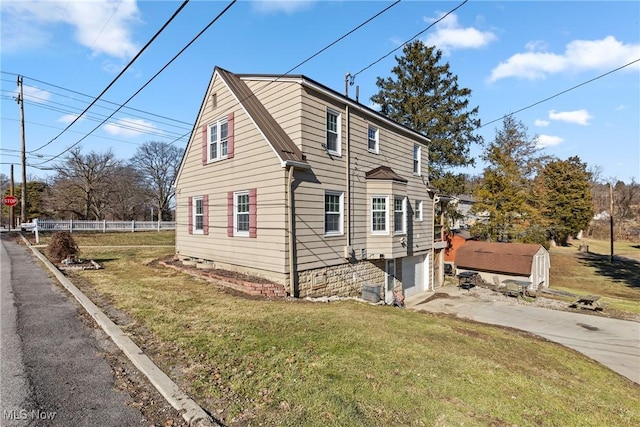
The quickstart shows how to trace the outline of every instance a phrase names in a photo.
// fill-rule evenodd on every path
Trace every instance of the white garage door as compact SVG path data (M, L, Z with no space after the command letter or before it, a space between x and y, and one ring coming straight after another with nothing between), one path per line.
M402 258L402 283L405 297L409 297L418 293L426 291L425 270L424 266L425 255L415 256Z

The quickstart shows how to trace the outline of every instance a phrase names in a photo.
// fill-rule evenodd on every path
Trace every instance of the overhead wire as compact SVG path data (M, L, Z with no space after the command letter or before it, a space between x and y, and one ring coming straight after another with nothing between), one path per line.
M287 71L283 73L274 75L277 76L272 80L267 82L265 85L258 88L245 98L239 100L233 105L238 105L245 101L251 97L254 97L265 89L270 85L287 76L293 71L303 65L323 52L336 44L362 27L400 3L403 0L396 0L395 2L381 10L349 31L310 56Z
M75 119L62 131L57 135L46 143L36 149L31 151L36 152L52 143L79 120L117 81L133 64L142 54L156 39L173 20L183 9L190 0L184 0L180 6L173 14L163 25L141 49L106 87L84 110L79 116Z
M29 76L21 75L26 79L36 82L62 90L89 98L94 98L94 96L90 95L54 84L47 82ZM161 115L156 114L151 112L139 109L133 107L125 106L124 109L143 113L147 115L164 119L187 125L192 127L192 123ZM53 94L72 99L76 99L67 95L66 95L51 91L47 91ZM118 103L103 99L99 101L113 105L119 105ZM9 75L18 76L18 73L8 72L0 70L0 73ZM2 81L14 83L16 81L11 80L2 79ZM107 108L106 106L101 108Z
M135 130L140 133L155 136L165 136L166 133L171 137L179 134L181 132L172 130L162 129L149 124L138 123L127 118L119 120L121 121L109 123L115 127L126 129ZM33 99L47 101L46 103L29 100L25 100L25 104L39 108L75 116L78 110L73 110L74 107L69 105L47 100L37 97L30 97ZM106 115L95 113L85 113L84 118L94 122L100 122ZM1 99L7 99L6 95L1 95ZM34 153L37 151L27 151L27 153ZM144 117L136 116L143 120ZM185 130L181 126L179 129Z
M58 158L76 146L99 128L103 124L120 110L147 86L161 73L170 65L189 47L207 30L235 4L238 0L233 0L186 45L168 62L130 97L118 107L115 111L83 137L57 155L39 164L43 164Z
M578 84L570 88L557 93L527 106L519 109L508 114L506 114L501 117L485 123L477 128L481 128L501 120L505 118L526 110L550 100L585 85L618 71L634 64L640 62L640 58L626 64L616 68L598 76Z
M465 0L438 19L406 41L400 45L378 59L370 64L359 71L355 73L350 75L350 83L352 86L356 76L360 74L374 65L378 63L393 53L401 48L421 35L427 31L435 25L457 10L469 1Z

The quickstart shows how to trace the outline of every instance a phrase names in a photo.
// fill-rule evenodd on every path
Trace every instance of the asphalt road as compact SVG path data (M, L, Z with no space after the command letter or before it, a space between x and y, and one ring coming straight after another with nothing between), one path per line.
M0 249L0 326L0 426L130 426L149 425L140 411L129 405L131 401L128 394L116 389L113 369L105 359L107 341L96 329L86 325L79 316L80 308L47 275L27 248L3 237Z
M529 332L578 351L637 383L640 384L640 323L636 322L609 318L593 315L520 305L512 305L497 301L487 301L478 299L457 288L453 287L438 291L446 293L455 298L440 298L424 303L419 303L425 299L414 299L415 304L411 304L411 308L433 312L453 314L459 317L485 323L509 327Z

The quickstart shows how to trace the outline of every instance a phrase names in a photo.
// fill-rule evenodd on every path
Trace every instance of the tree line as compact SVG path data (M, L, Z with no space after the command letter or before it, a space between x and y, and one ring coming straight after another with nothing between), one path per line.
M182 151L169 143L151 141L142 144L128 161L118 159L111 149L104 152L91 151L85 155L80 147L76 147L59 163L53 166L54 176L44 180L37 178L27 180L28 219L39 218L93 220L174 220L174 190L172 186L182 158ZM2 176L3 194L9 194L7 178ZM3 207L3 221L8 221L8 209ZM14 194L21 194L21 184L14 189ZM20 199L16 209L16 213L20 211Z

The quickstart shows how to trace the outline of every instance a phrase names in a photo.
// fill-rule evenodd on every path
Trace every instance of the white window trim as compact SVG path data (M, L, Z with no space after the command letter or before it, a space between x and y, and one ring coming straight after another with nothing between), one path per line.
M205 208L204 203L204 196L194 196L192 199L192 234L204 234L204 216L205 218L204 211ZM197 226L197 222L196 218L199 216L203 217L202 218L202 228L198 229ZM201 202L202 208L202 213L200 214L197 213L197 206L198 202Z
M339 231L326 231L326 213L327 215L326 206L326 200L323 199L324 207L324 236L342 236L344 233L343 227L344 221L344 192L327 190L325 192L325 199L327 195L335 195L339 196Z
M241 212L238 212L238 197L246 195L248 199L247 208L247 216L250 225L250 203L251 203L249 190L244 190L242 191L238 191L233 193L233 235L240 237L249 237L250 233L249 230L238 230L238 214Z
M415 220L418 221L423 221L423 206L424 208L423 201L421 200L417 200L416 202L416 206L415 210L416 214Z
M373 126L369 125L367 129L367 147L368 151L375 154L379 154L379 129ZM375 134L375 145L373 149L369 147L369 143L370 139L369 136L369 132L370 130L374 130Z
M422 174L422 148L419 144L414 144L414 150L412 158L413 158L412 162L413 162L412 166L413 174L419 176L423 175ZM416 159L417 161L417 172L415 166L415 165ZM416 147L417 148L417 160L416 158Z
M227 131L227 155L221 155L222 151L221 143L220 139L221 131L221 126L226 123L228 124L228 118L222 118L213 123L209 124L207 127L207 162L209 163L225 159L228 157L228 150L229 148L228 143L229 128ZM212 127L216 127L218 139L214 142L211 141L211 131ZM217 156L214 158L211 157L211 147L213 144L217 144Z
M396 235L402 235L407 234L407 197L400 197L396 196L395 198L394 196L393 218L394 229L393 234ZM398 232L395 228L395 200L402 200L402 230Z
M337 116L336 121L337 119L336 127L337 125L337 133L336 150L329 149L328 141L326 138L326 133L329 131L327 125L327 118L325 113L325 143L326 149L328 153L337 156L341 156L341 135L342 127L341 122L342 114L334 109L327 108L326 113L330 113Z
M389 195L372 195L370 199L370 223L371 221L370 230L372 235L389 235ZM373 201L376 198L381 198L385 200L385 230L374 230Z

